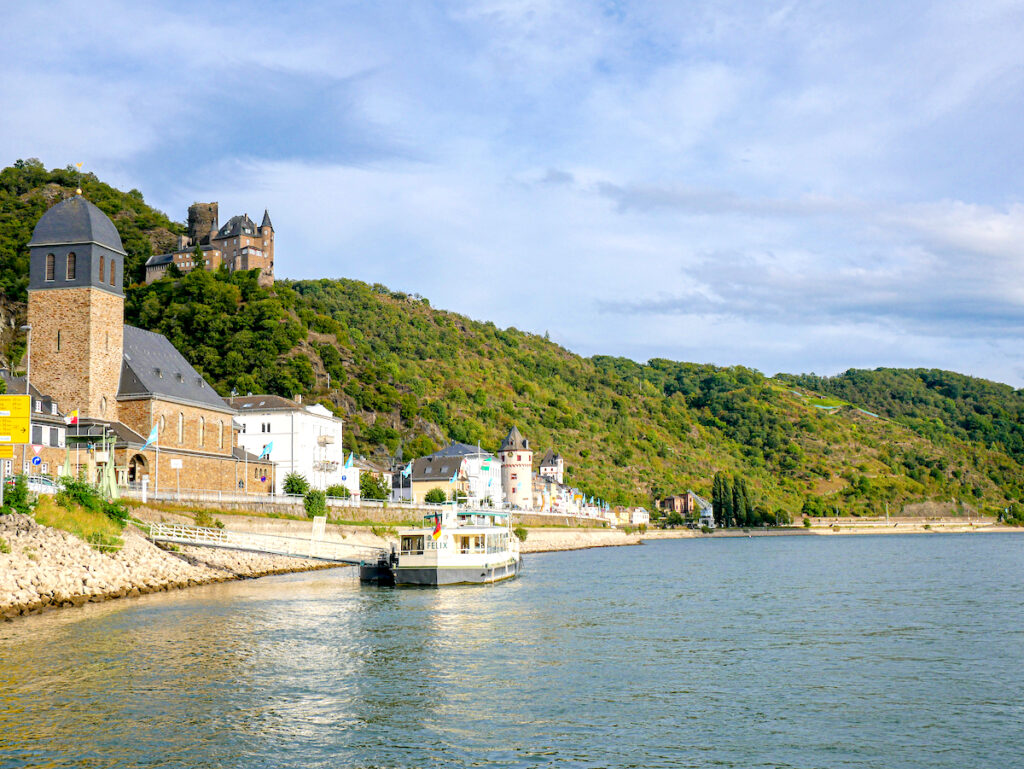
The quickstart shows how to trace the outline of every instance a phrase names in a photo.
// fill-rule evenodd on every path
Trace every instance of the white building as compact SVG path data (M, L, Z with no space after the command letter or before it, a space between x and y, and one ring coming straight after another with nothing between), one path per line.
M542 459L539 468L539 475L552 479L558 484L562 484L564 480L564 461L562 457L549 448Z
M633 525L648 525L650 522L650 514L644 507L635 507L630 514L630 523Z
M238 412L235 420L239 426L238 444L257 456L270 444L269 457L275 467L275 493L282 494L286 476L294 472L304 476L311 488L324 489L333 485L344 485L354 497L359 495L359 470L354 467L345 468L346 458L343 446L343 421L321 405L304 406L300 397L293 401L276 395L250 395L227 398L227 402Z

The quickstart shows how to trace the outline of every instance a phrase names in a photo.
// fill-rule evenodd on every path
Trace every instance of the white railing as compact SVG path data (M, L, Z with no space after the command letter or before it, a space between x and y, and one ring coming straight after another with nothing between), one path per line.
M255 493L201 489L162 489L155 494L151 487L147 493L148 500L162 502L204 504L261 504L303 506L303 495ZM439 504L402 501L326 497L326 505L331 510L358 508L403 510L429 512L453 509L450 503ZM574 512L523 510L503 510L511 515L528 515L556 519L567 518L592 521L598 518L591 514ZM124 498L141 500L142 490L137 484L121 487L120 492ZM462 504L456 509L461 510L482 508Z
M283 535L261 534L229 531L224 529L200 527L180 524L156 523L150 525L150 537L153 541L187 545L226 548L267 554L341 562L350 564L375 563L380 555L386 553L385 549L310 537L306 538Z

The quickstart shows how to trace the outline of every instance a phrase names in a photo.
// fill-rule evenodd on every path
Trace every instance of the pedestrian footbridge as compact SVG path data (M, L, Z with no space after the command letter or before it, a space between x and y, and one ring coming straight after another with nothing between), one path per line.
M240 532L178 524L154 523L150 526L150 537L152 541L192 546L211 547L238 550L270 555L277 555L326 561L352 565L375 564L387 551L381 548L359 545L324 539L324 526L319 520L315 520L311 537L304 537Z

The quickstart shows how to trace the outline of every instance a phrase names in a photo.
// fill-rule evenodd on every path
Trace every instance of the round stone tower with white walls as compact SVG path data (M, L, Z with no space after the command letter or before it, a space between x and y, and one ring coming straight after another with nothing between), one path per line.
M532 509L532 466L533 454L527 441L514 425L499 448L498 457L501 464L502 487L506 496L505 502L509 506L521 509Z

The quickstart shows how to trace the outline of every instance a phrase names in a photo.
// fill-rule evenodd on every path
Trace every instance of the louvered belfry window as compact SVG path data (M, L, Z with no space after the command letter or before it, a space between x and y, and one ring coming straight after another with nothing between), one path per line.
M72 280L76 278L76 256L74 252L70 252L67 256L66 269L66 280Z
M51 253L46 255L45 270L45 281L55 281L55 255Z

